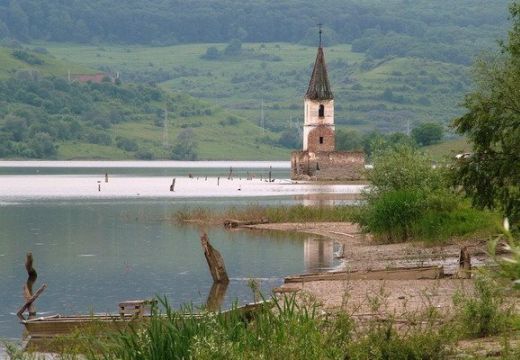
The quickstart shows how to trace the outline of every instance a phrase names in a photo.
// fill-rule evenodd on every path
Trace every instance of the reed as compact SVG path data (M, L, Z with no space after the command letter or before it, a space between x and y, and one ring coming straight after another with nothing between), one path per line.
M297 222L340 222L353 221L360 210L355 206L306 206L300 205L269 207L252 204L244 207L234 207L223 209L193 208L187 208L177 211L173 216L173 220L179 223L186 223L193 222L211 224L222 224L225 219L233 219L241 221L253 221L267 218L270 223Z

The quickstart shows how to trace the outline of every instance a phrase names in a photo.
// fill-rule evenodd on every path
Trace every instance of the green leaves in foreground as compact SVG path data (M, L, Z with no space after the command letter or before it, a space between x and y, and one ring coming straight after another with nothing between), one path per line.
M405 333L398 332L393 328L392 321L385 322L375 321L355 328L353 320L345 314L325 315L319 313L315 305L299 305L293 296L272 300L272 306L265 306L246 322L236 310L229 313L195 315L172 311L164 299L165 313L155 313L150 321L139 328L113 336L106 341L100 353L90 353L89 359L121 359L126 360L143 359L285 359L412 359L443 359L448 351L451 340L444 329L438 329L429 324L426 328L418 326Z

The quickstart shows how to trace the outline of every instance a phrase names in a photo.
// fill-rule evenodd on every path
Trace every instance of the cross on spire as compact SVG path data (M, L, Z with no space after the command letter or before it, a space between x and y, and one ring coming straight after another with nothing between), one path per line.
M323 24L321 23L316 24L318 25L319 29L319 46L321 49L322 45L322 26Z

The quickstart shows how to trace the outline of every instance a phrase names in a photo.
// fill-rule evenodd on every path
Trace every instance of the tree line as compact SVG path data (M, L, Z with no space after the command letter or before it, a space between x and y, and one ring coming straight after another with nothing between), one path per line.
M9 38L21 41L40 40L54 41L136 43L161 45L180 43L207 42L228 42L234 39L250 42L300 42L312 45L317 44L317 22L326 22L324 30L324 41L327 46L336 43L352 43L355 51L363 51L376 58L392 55L417 56L458 63L466 63L485 46L493 46L495 41L507 29L507 0L497 0L482 6L480 0L459 0L455 2L449 0L427 1L398 0L385 2L371 2L355 0L331 0L327 1L299 0L280 1L276 0L249 1L229 0L192 0L188 2L179 0L115 0L68 1L54 0L0 0L0 38Z

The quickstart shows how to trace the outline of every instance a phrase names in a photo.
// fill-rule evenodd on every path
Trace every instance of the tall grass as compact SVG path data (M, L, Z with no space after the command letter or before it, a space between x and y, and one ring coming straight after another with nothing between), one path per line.
M519 353L520 349L515 350L507 340L513 333L514 326L503 306L503 293L487 279L478 278L473 296L461 293L454 298L455 314L442 313L433 308L410 317L408 323L398 325L391 316L384 320L376 318L366 321L357 322L345 313L325 314L311 301L297 301L294 295L271 299L252 316L245 316L237 309L223 313L194 313L192 307L174 311L165 298L160 299L161 309L155 307L149 320L104 337L84 335L68 354L64 347L60 357L74 359L77 354L83 354L79 358L92 360L197 359L357 359L408 359L412 360L458 358L457 340L479 336L501 334L506 340L501 351L512 358ZM16 359L36 359L12 347L8 351Z
M350 320L346 316L332 322L328 317L319 317L314 306L299 306L293 297L287 297L282 301L274 300L274 310L267 306L261 309L251 322L246 322L237 310L227 313L193 315L172 311L165 299L160 300L166 309L162 314L155 311L149 323L142 327L114 335L103 345L101 353L90 352L87 357L91 359L220 359L338 359L343 358L345 345L350 338L352 326Z
M251 205L243 207L234 207L221 210L217 210L205 208L186 208L175 213L173 217L175 221L182 223L191 222L196 222L220 224L227 219L233 219L241 221L252 221L265 220L272 223L293 222L340 222L353 221L356 217L359 211L358 207L352 206L306 206L300 205L271 207L255 205Z
M218 314L186 315L172 310L164 299L161 300L166 310L161 314L155 311L151 320L142 327L117 334L104 343L101 352L88 354L88 359L121 359L125 360L144 359L320 359L443 359L447 352L451 341L444 330L430 326L426 329L415 329L409 332L397 332L391 322L383 323L375 321L368 326L358 326L346 315L321 315L315 305L299 305L294 296L278 300L273 298L273 307L264 307L247 323L237 312L226 314Z
M500 332L511 329L512 325L511 309L507 307L504 301L504 297L497 283L492 281L488 278L481 275L476 277L474 294L470 294L459 292L455 295L453 300L457 310L457 319L461 334L470 337L480 337L499 334Z

